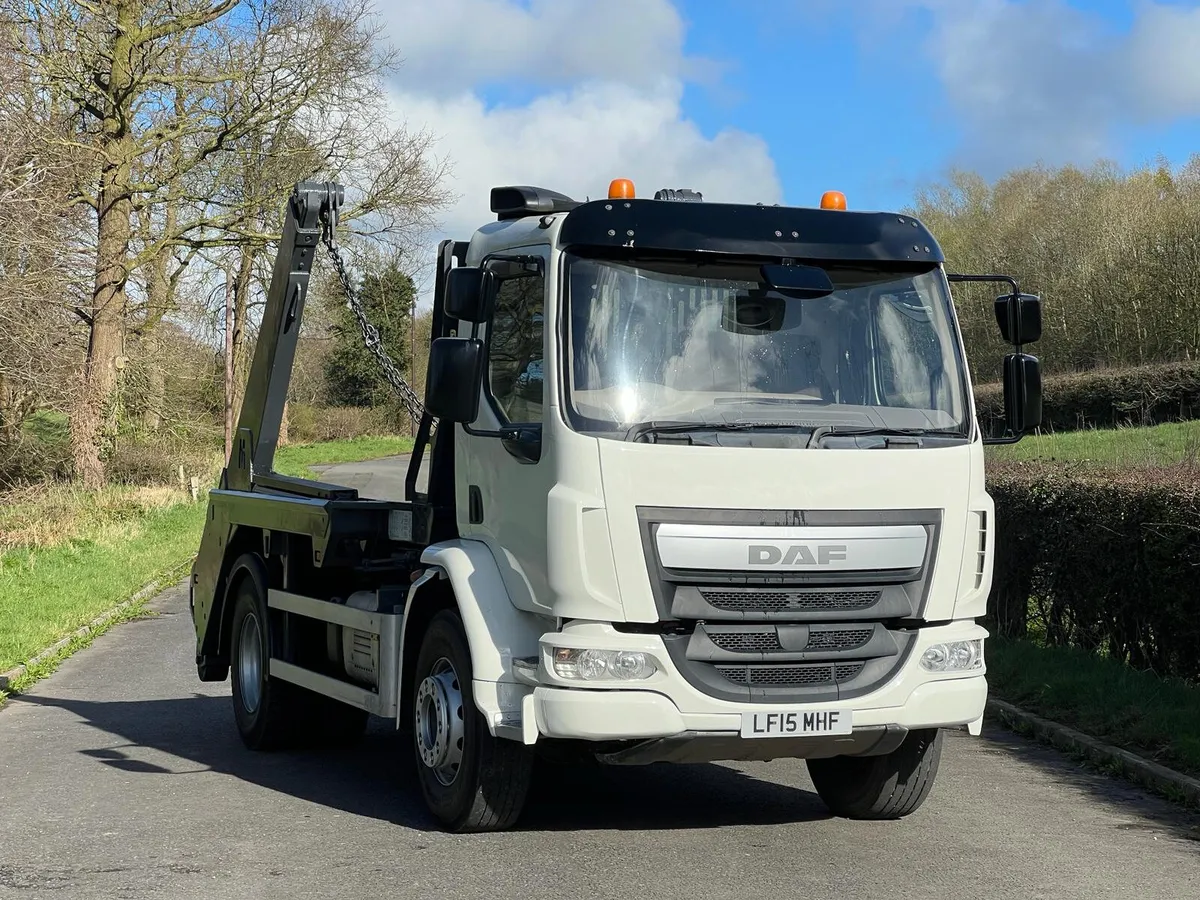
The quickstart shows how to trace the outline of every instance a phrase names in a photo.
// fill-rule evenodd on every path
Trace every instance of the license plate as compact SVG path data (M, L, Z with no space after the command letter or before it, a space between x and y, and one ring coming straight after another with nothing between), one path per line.
M758 711L741 713L741 737L746 738L795 737L851 734L852 730L852 710L834 710L805 712L787 711Z

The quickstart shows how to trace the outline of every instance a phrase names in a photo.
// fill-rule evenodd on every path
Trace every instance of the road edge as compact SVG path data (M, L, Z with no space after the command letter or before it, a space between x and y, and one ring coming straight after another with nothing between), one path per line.
M986 709L1004 724L1019 733L1028 733L1041 742L1082 757L1111 773L1120 775L1169 799L1200 809L1200 780L1184 774L1056 722L1040 717L999 698L988 697Z
M111 625L129 611L179 582L187 565L182 565L146 583L128 598L104 611L89 622L33 656L24 663L0 674L0 704L6 695L11 694L11 686L42 664L52 661L60 662L87 645L83 644L67 653L62 653L75 643L86 638L99 636Z

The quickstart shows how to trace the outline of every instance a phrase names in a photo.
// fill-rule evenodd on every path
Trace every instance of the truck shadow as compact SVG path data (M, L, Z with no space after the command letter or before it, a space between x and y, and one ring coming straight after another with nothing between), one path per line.
M99 702L37 695L16 696L9 702L61 708L94 729L94 748L79 751L98 765L151 778L174 778L213 772L333 809L422 831L437 830L420 797L414 763L406 735L396 732L391 722L373 718L364 740L349 748L312 747L273 753L254 753L245 748L236 735L229 698L197 694L190 698ZM815 793L761 780L721 765L657 765L652 767L554 766L540 768L523 817L515 831L678 829L793 823L828 817Z

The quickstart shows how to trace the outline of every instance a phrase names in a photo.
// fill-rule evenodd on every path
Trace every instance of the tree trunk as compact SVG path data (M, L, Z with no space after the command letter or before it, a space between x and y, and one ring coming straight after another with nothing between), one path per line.
M132 209L132 152L128 131L132 102L130 88L133 76L133 40L138 18L137 0L114 0L116 19L112 48L111 72L107 73L100 146L102 161L98 197L96 262L89 341L70 429L75 473L86 489L96 489L104 483L103 445L111 438L118 376L117 358L120 353L125 313Z
M147 378L145 404L142 415L142 427L151 432L157 432L162 426L162 411L166 393L166 380L161 358L162 349L152 332L145 340Z
M250 291L257 250L249 247L243 247L240 256L239 269L234 285L234 297L233 353L234 373L233 413L235 420L239 416L245 392L245 384L249 361L246 354L245 341L245 330L249 312Z
M18 412L18 405L15 401L15 388L10 387L4 376L0 374L0 446L7 444L14 444L19 436L21 423L21 417Z
M289 413L289 401L285 401L282 412L282 416L280 424L278 440L278 446L286 446L289 441L289 429L288 425Z
M165 400L165 369L161 357L162 349L156 336L155 331L165 316L174 309L174 283L169 268L172 249L170 245L164 244L146 266L146 280L147 304L143 329L147 379L145 403L142 415L142 425L147 431L156 432L161 427L163 404ZM175 232L177 217L174 203L167 203L165 211L164 234L171 234Z
M111 440L117 381L117 360L120 350L126 299L125 293L127 252L130 235L131 206L127 192L123 195L118 186L123 177L127 185L129 169L127 165L104 168L98 231L97 263L90 334L84 365L82 383L71 424L72 447L76 474L86 489L95 489L103 485L105 470L102 455L105 443Z
M231 459L233 440L234 416L234 337L235 331L234 298L236 292L231 274L226 272L225 308L224 411L224 441L226 464Z

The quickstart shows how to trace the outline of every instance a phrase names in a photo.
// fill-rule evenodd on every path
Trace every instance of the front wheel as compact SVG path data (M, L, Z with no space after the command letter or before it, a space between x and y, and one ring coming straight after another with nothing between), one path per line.
M427 807L445 828L458 832L496 831L510 827L520 815L528 793L534 757L523 744L493 737L471 698L472 673L470 655L462 623L457 613L446 609L433 617L423 637L412 684L413 736L420 787Z
M871 757L839 757L807 760L808 771L819 796L834 815L848 818L875 820L900 818L915 812L924 802L933 786L939 765L944 736L938 728L910 732L898 749L888 754Z

